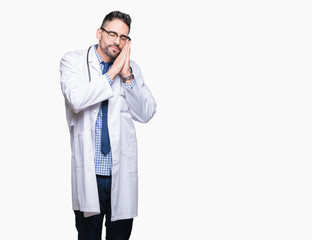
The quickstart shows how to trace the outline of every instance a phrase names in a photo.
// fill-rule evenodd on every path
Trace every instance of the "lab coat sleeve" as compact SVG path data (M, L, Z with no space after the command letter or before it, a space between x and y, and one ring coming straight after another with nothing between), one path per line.
M124 86L124 90L127 104L129 108L130 113L133 119L140 122L145 123L149 121L152 118L156 111L156 103L150 91L144 82L143 76L142 76L140 68L131 60L131 65L136 83L132 89L128 88Z
M87 68L86 55L79 52L67 52L63 57L60 63L60 79L62 92L64 96L66 101L72 110L76 113L92 105L96 104L105 100L109 98L113 97L113 92L106 75L100 75L96 76L92 75L91 81L89 83ZM91 70L91 64L90 66L90 72Z

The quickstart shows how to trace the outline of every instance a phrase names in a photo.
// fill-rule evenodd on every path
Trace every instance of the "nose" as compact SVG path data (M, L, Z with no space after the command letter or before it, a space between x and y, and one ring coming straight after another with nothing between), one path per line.
M118 36L114 41L115 44L118 45L119 45L120 41L120 37Z

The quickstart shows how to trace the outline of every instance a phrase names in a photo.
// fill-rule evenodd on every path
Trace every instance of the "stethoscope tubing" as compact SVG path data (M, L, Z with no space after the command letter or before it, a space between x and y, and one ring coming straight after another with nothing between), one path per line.
M89 82L91 81L91 77L89 63L89 56L90 48L91 50L92 46L90 46L87 52L87 66L88 70Z

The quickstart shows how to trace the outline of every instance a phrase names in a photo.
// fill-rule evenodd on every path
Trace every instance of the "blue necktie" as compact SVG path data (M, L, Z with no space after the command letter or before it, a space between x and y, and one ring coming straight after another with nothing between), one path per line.
M101 142L101 150L103 154L108 154L110 150L110 142L108 129L107 122L108 103L108 100L106 100L101 103L102 113L102 123ZM102 71L102 74L104 74L108 71L111 64L111 62L107 63L106 63L103 61L100 63L105 66L104 67Z

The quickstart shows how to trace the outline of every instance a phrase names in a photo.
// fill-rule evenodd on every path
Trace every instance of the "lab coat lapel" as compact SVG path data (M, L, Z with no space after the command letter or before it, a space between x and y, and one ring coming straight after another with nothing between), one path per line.
M95 50L93 45L91 49L90 48L89 56L89 60L90 70L93 69L95 69L101 76L102 72L99 62L95 53Z

